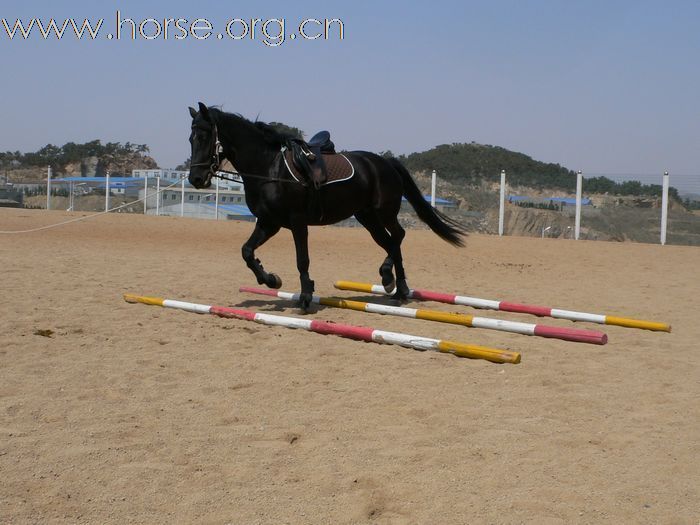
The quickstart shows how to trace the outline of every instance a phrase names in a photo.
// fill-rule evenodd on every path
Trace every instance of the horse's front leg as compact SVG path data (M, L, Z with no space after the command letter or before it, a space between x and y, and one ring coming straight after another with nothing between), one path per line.
M252 270L256 277L258 284L264 284L271 288L277 289L281 288L282 284L280 277L273 273L266 272L260 262L255 256L255 249L264 244L267 240L275 235L280 230L280 226L268 224L261 220L256 223L255 228L251 236L242 247L242 256L248 267Z
M307 311L312 301L314 289L314 281L310 279L308 270L310 263L308 249L308 226L305 224L297 224L292 227L292 232L295 243L297 266L300 276L301 290L299 302L299 306L305 311Z

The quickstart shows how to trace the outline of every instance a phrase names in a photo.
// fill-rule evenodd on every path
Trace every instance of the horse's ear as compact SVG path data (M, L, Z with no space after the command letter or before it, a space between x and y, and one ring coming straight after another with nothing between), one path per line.
M192 107L187 108L189 109L190 114L193 119L196 118L197 114L197 111Z
M201 102L199 102L199 108L200 112L202 115L206 120L210 120L209 117L209 109L206 105Z

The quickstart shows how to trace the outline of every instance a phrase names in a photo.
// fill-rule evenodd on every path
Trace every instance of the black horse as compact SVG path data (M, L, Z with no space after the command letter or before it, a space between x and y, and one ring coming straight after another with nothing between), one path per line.
M389 293L396 288L394 299L405 300L409 291L402 261L401 244L406 233L396 218L404 195L421 220L443 239L454 245L461 246L464 229L428 204L405 167L397 160L362 151L344 153L354 169L354 175L347 180L324 186L316 190L309 184L297 181L287 168L282 150L290 147L295 139L262 122L252 122L236 114L227 113L213 107L208 107L200 102L199 111L189 108L193 120L190 141L192 149L189 182L196 188L208 188L223 160L227 159L236 169L242 178L247 206L258 219L254 231L242 248L243 258L260 283L276 289L281 287L282 281L276 274L266 272L253 252L283 227L291 230L295 241L297 265L301 284L300 305L305 311L310 306L314 284L309 275L308 226L332 224L353 216L368 230L376 243L388 254L379 271L383 285ZM322 216L309 204L317 200Z

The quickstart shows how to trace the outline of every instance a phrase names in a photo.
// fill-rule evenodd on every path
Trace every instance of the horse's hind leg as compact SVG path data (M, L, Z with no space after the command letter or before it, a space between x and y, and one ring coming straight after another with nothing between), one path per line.
M391 235L392 245L391 257L393 260L396 273L396 292L394 297L398 299L403 300L407 298L410 292L406 279L401 249L401 244L405 236L405 231L398 221L398 217L394 217L386 223L386 228Z
M308 225L299 222L292 227L292 232L295 243L297 266L300 277L301 291L299 299L299 306L306 312L311 304L313 298L314 286L314 281L310 279L309 270L309 266L310 262L308 250Z
M280 226L268 224L261 220L256 223L255 228L251 236L242 247L242 256L248 267L252 270L256 277L258 284L264 284L271 288L277 289L282 286L282 282L279 276L273 273L266 272L260 262L255 256L255 249L264 244L267 240L275 235L280 230Z
M379 273L382 279L382 284L387 293L395 289L396 281L393 274L393 267L396 265L393 257L393 240L375 213L371 212L362 212L354 214L357 219L370 233L375 242L387 252L387 256L379 269Z

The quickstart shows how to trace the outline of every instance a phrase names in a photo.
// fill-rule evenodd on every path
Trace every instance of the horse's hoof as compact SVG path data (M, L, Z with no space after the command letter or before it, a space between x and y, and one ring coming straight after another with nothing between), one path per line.
M396 282L392 270L392 265L388 264L383 264L380 268L379 273L382 279L382 284L386 293L390 294L394 292L396 286Z
M407 295L403 294L399 291L397 290L391 297L393 300L400 304L406 303L408 298Z
M312 294L306 293L301 293L299 299L298 303L299 307L304 313L308 312L312 302Z
M399 280L397 283L396 290L392 297L394 299L401 302L406 302L410 294L410 290L405 280Z
M388 272L384 272L380 275L382 275L382 284L386 293L391 295L396 289L396 282L394 278L393 274L390 269Z
M282 287L282 281L280 277L276 274L272 273L268 275L267 286L273 289L278 289Z
M385 292L390 295L394 293L396 290L396 282L392 278L391 282L385 283L384 281L382 282Z

